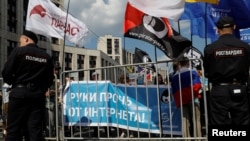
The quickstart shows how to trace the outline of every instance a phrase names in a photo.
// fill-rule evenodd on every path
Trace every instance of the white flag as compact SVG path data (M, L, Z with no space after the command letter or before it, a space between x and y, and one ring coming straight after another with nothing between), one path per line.
M26 29L42 35L49 36L57 38L64 39L64 33L66 36L65 35L65 39L80 46L83 44L83 38L87 35L88 31L88 29L84 23L75 18L69 14L68 13L68 18L66 18L67 14L67 13L63 11L54 4L49 0L29 0L26 23Z
M162 17L174 20L175 21L177 21L183 12L184 12L185 0L128 0L131 5L146 14L157 17Z

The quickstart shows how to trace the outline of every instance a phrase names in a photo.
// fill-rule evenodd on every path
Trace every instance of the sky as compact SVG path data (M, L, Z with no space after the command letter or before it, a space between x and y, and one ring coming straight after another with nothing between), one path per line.
M90 32L89 32L84 41L84 48L95 49L97 48L97 41L100 36L108 35L112 35L114 37L121 37L123 42L122 45L127 51L134 52L135 47L136 47L148 53L152 61L161 60L167 59L167 56L161 51L157 49L152 45L144 41L139 40L126 37L124 39L123 32L123 26L125 11L127 0L64 0L64 7L66 12L69 3L69 8L68 10L71 15L86 24ZM190 26L189 21L180 21L180 34L185 37L193 41L193 46L200 50L202 53L206 43L204 38L202 39L196 36L190 37ZM174 29L178 30L177 22L170 21ZM70 43L67 44L70 45Z

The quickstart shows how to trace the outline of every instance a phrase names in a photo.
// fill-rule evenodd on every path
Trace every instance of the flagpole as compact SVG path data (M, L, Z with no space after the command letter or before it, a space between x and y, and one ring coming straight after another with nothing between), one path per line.
M65 50L65 45L66 37L66 33L64 30L64 34L63 41L64 39L63 43L62 58L62 72L66 71L65 70L64 63L65 65L65 58L64 60L65 52L64 54ZM68 20L69 9L70 1L71 0L68 0L67 12L66 15L65 28L66 28ZM64 81L65 79L65 73L60 73L62 74L61 77L61 86L62 86L64 86L66 82ZM58 137L57 140L60 140L60 134L59 132L65 133L64 132L64 128L61 128L60 131L57 131L60 129L56 128L57 136ZM63 87L62 88L62 89L60 93L62 93L58 96L62 98L63 91ZM63 117L57 117L60 115L56 114L56 119L62 118L62 122L63 121ZM56 107L56 111L58 114L58 110ZM62 112L62 108L61 106L61 110ZM58 122L58 120L55 121ZM58 123L57 124L58 126Z
M180 21L178 19L178 28L179 34L181 34L180 27Z
M123 46L125 54L126 55L122 58L123 64L121 65L124 65L126 61L127 56L125 44L125 38L127 37L124 37L123 45L124 47ZM123 51L122 50L122 52L123 52Z
M207 46L207 24L208 26L207 21L207 3L205 3L205 46ZM210 85L210 81L208 78L208 87L209 91L211 87ZM208 120L206 117L205 120L206 125L208 125ZM204 101L204 104L207 102L205 101L206 99L206 97L202 97ZM207 108L204 108L205 113L207 113ZM208 126L206 126L206 131L208 131ZM206 92L205 93L206 95Z
M156 46L154 46L155 48L155 59L157 63L157 57Z
M65 55L64 51L65 53L65 48L66 34L64 30L64 34L63 41L64 39L63 45L63 49L62 54L63 52L62 57L62 71L65 71L65 66L64 68L65 61L64 57ZM70 0L68 0L67 11L66 15L65 28L66 28L68 20L68 16L69 10Z

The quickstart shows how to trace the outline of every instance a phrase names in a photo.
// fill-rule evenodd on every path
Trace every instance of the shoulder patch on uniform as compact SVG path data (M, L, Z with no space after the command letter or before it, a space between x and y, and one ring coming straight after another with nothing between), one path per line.
M45 58L35 57L37 56L26 55L25 58L26 60L33 61L41 63L47 63L47 59Z
M227 48L223 49L219 48L221 49L215 49L214 52L214 57L232 57L239 56L243 56L245 55L244 48Z

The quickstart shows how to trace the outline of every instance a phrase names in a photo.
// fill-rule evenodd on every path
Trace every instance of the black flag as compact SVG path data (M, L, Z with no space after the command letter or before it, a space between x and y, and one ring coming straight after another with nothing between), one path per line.
M136 47L135 50L134 63L145 63L152 62L152 61L149 55L144 51ZM154 72L155 70L155 66L152 64L148 64L146 67L152 69ZM139 66L141 67L145 67L146 66Z
M170 58L174 59L174 58L178 57L179 53L180 55L184 49L191 46L192 42L186 38L182 36L172 28L167 18L156 17L148 15L135 8L128 3L127 6L125 15L124 28L124 36L127 37L141 40L145 41L154 45L158 48Z

